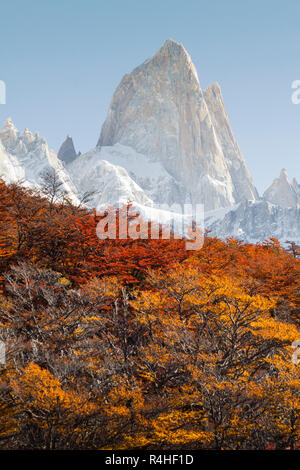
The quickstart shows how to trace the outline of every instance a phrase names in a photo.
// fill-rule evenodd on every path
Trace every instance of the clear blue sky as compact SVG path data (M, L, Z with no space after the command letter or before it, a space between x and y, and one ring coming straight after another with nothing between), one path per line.
M5 80L7 87L7 105L0 105L0 122L11 116L18 128L28 127L31 131L39 130L46 138L50 146L57 151L66 134L72 135L77 150L86 151L95 145L112 95L123 75L155 53L167 38L182 42L194 61L203 88L215 80L220 83L225 103L234 132L259 191L264 190L283 167L300 181L300 106L291 103L291 82L300 78L300 1L254 0L76 0L11 0L0 4L0 80Z

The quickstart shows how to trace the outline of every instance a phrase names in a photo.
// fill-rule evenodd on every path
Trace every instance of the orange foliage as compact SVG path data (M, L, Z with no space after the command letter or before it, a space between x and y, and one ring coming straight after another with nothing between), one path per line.
M5 290L0 295L0 339L5 341L7 362L0 375L0 444L3 448L84 449L297 449L300 439L299 364L291 360L295 344L300 338L299 323L300 301L300 264L296 245L287 251L275 238L262 243L251 244L230 238L224 241L206 235L203 248L195 251L186 251L185 240L144 239L118 238L126 205L117 211L116 239L98 239L97 226L104 216L80 207L75 207L65 198L54 201L45 195L0 181L0 277L5 281Z

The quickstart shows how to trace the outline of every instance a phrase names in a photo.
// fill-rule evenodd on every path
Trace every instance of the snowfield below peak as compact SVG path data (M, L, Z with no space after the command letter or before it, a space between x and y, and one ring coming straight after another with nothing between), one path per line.
M174 179L164 168L160 162L152 161L144 155L137 152L130 147L119 144L110 146L97 147L80 156L73 162L67 166L68 170L80 192L84 192L88 190L95 190L97 192L91 202L96 207L104 204L130 201L134 201L140 204L151 206L154 204L167 204L172 205L173 203L182 204L185 202L185 191L181 184ZM112 178L108 185L108 177Z
M153 202L146 195L142 189L130 176L125 168L117 164L121 155L113 151L111 156L109 151L105 152L97 148L95 148L80 156L67 167L70 174L80 193L83 194L90 191L95 192L89 202L89 206L99 209L109 205L116 205L133 201L139 204L144 205L152 206Z

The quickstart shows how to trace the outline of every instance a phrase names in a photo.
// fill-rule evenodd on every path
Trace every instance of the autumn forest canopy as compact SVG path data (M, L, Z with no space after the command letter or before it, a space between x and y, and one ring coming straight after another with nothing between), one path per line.
M40 192L15 184L0 183L0 337L5 346L6 362L0 365L0 449L300 449L300 420L299 365L292 344L300 338L300 250L293 242L283 247L275 238L254 245L231 238L223 241L206 234L203 248L193 251L186 250L185 240L117 239L100 240L95 233L100 215L81 206L74 206L64 195L58 182L48 175Z

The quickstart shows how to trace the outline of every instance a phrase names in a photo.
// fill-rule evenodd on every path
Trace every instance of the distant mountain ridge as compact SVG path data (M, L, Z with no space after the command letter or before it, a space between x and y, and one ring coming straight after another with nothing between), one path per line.
M224 104L220 86L215 82L205 90L201 89L196 69L189 55L183 46L172 40L167 40L155 55L123 77L112 98L96 147L81 155L76 152L72 139L69 135L61 146L57 156L54 151L49 149L45 139L27 130L20 134L9 118L0 132L0 175L8 182L22 180L28 185L39 186L44 170L50 169L56 173L70 198L75 201L87 191L95 191L89 203L91 207L102 208L111 204L117 205L131 201L145 214L153 206L164 204L203 204L205 209L205 226L214 235L222 237L233 236L252 242L275 236L282 241L289 239L300 241L300 187L295 179L290 183L285 169L260 198L254 184L231 128Z
M26 185L33 187L41 185L43 176L47 171L56 174L57 178L61 181L63 189L73 202L78 203L78 193L70 177L68 172L53 150L49 149L46 140L37 133L33 134L27 129L20 133L9 117L0 133L0 176L9 183L21 181Z

